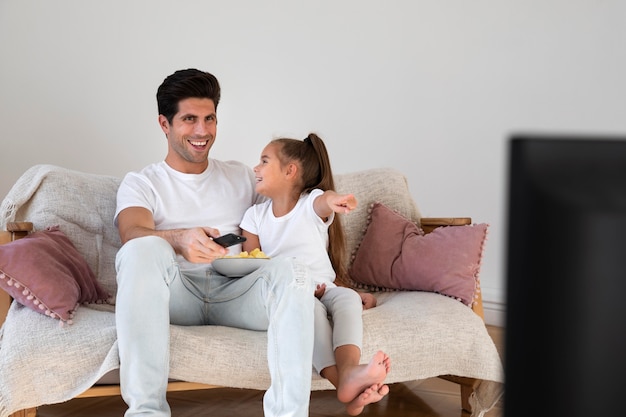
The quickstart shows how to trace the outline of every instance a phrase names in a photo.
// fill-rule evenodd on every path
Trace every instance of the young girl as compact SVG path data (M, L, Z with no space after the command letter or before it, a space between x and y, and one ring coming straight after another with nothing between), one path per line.
M362 322L362 309L376 306L376 299L370 294L361 294L349 288L335 285L335 278L345 278L345 244L340 219L334 213L348 213L356 207L357 201L352 194L339 194L334 191L334 182L326 148L322 140L315 134L311 134L303 141L284 138L272 140L263 150L259 164L254 168L257 192L269 198L266 202L252 206L245 212L241 225L243 235L247 238L242 250L262 249L268 257L285 256L297 257L308 265L316 283L315 326L315 337L313 364L317 372L336 386L338 399L345 404L348 415L359 415L367 404L380 401L390 390L383 382L390 369L390 359L383 351L376 352L368 364L360 364L363 331Z

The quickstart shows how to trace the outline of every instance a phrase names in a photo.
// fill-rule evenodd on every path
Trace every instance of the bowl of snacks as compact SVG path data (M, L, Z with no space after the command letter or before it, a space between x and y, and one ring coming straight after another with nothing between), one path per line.
M220 274L232 278L238 278L250 274L265 264L270 258L258 248L257 248L249 252L244 251L236 255L228 255L215 259L212 264L215 271Z

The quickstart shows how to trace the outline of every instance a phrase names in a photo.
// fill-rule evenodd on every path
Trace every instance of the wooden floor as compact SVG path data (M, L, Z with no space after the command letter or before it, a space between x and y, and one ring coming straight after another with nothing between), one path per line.
M369 405L361 415L365 417L381 416L404 417L469 417L469 413L463 412L460 407L460 394L458 385L438 378L434 378L422 382L391 384L389 394L381 402ZM173 417L196 417L200 416L221 417L243 416L250 417L263 417L262 406L262 391L231 389L227 388L206 390L171 393L169 400ZM122 417L126 406L119 396L118 397L94 398L77 399L61 404L45 406L38 409L37 417ZM310 417L326 417L345 416L344 407L337 401L334 391L317 391L312 393L310 408ZM501 355L503 351L504 335L501 328L488 326L489 331ZM503 407L500 402L484 417L502 417Z

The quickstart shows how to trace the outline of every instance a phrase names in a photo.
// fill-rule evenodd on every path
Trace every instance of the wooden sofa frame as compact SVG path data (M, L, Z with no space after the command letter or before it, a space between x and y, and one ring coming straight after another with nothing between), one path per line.
M438 377L456 383L460 385L461 403L461 408L471 414L471 406L469 402L469 397L477 386L478 380L474 378L462 377L450 375L443 375ZM5 244L26 236L33 230L33 224L29 222L13 222L7 224L6 231L0 231L0 245ZM454 218L420 218L420 226L427 234L438 227L466 225L471 224L471 217L456 217ZM116 384L110 385L95 385L74 398L84 398L114 396L121 396L120 386ZM219 388L225 388L221 386L181 381L173 381L168 384L167 392L171 392ZM12 300L9 294L0 289L0 327L4 322ZM16 411L9 417L37 417L37 407ZM484 319L484 313L481 293L478 291L476 302L471 306L474 312Z

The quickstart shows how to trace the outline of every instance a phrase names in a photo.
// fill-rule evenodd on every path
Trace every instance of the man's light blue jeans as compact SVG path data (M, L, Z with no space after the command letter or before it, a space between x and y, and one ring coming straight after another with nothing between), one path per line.
M272 384L264 396L264 412L266 417L308 417L311 383L314 324L314 308L313 283L306 267L291 258L277 258L270 260L266 266L245 277L233 279L217 275L210 267L202 277L181 274L173 248L162 238L150 236L130 240L119 250L116 260L117 277L116 322L120 360L120 377L122 396L129 407L124 416L150 416L169 417L171 413L166 397L169 368L169 325L220 325L255 330L268 330L268 362Z

